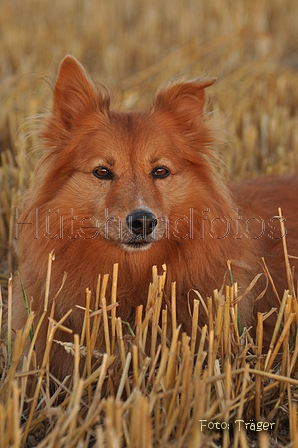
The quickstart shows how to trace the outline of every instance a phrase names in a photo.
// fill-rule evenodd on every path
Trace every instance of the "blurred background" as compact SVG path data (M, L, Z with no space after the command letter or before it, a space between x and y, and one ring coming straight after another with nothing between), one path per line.
M268 173L297 172L298 163L298 0L261 0L255 1L235 0L108 0L0 0L0 179L1 187L0 210L0 281L5 284L12 267L12 256L14 248L12 206L16 205L32 181L34 169L41 151L33 151L38 145L37 133L41 115L50 108L52 91L61 59L68 53L78 58L95 81L106 84L114 96L114 106L132 109L147 105L158 87L173 77L185 76L191 78L202 75L219 77L216 84L209 89L211 99L207 110L214 110L211 119L220 131L218 149L222 157L222 164L219 168L224 176L232 181Z

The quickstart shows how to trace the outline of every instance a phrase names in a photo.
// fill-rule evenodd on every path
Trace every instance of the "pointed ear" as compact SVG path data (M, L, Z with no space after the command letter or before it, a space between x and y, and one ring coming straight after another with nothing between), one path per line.
M170 113L177 118L181 125L185 125L188 127L192 127L192 125L197 125L201 123L203 118L203 110L206 98L205 89L215 83L216 78L203 81L190 81L186 82L182 81L174 83L158 92L154 101L153 110L157 111Z
M109 99L102 97L100 93L97 93L91 81L89 80L83 67L74 57L67 55L62 61L60 67L54 91L54 103L53 108L64 128L68 130L76 126L77 122L85 115L93 111L100 110L104 106L109 106Z

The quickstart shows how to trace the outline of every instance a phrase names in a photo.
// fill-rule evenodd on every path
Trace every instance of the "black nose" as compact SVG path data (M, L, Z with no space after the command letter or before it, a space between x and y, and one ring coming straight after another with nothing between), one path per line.
M126 221L130 231L136 235L140 235L144 238L152 233L157 224L157 220L156 216L152 213L145 210L137 210L134 211L126 217Z

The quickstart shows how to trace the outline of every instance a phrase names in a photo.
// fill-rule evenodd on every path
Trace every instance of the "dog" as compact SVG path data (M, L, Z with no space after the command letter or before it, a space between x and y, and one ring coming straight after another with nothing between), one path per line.
M147 303L148 286L152 275L152 265L167 266L165 293L170 298L171 282L177 281L177 323L190 335L191 320L186 293L192 289L198 290L205 300L216 288L221 289L227 270L227 260L231 260L232 272L242 294L258 273L264 272L260 258L264 257L280 297L287 285L281 229L277 209L282 206L289 253L298 255L297 223L298 219L298 176L265 177L235 184L227 184L217 173L216 136L204 111L207 90L216 79L171 82L159 91L146 110L125 112L111 109L109 92L103 88L96 88L80 63L73 56L66 56L61 63L53 95L53 107L40 133L45 153L38 166L34 185L25 198L22 213L18 221L20 256L20 273L25 292L35 314L35 326L43 312L48 254L53 251L55 258L52 268L48 310L62 282L63 272L67 271L67 279L56 301L55 316L56 322L71 308L71 313L64 324L80 335L83 322L83 313L75 305L85 306L85 289L89 286L94 301L98 273L112 273L114 262L119 264L117 299L119 303L117 313L122 319L133 323L137 306ZM266 287L265 273L253 289L240 300L238 309L242 328L256 325L256 312L268 312L279 304L270 282L261 300L255 300ZM50 368L59 379L72 371L73 359L56 343L51 349ZM13 280L13 329L24 328L26 316L20 284L17 274ZM48 322L45 318L39 331L36 346L37 359L40 365L46 343ZM268 346L276 319L274 315L264 322L264 344ZM72 336L57 329L56 340L73 341ZM201 326L209 321L202 307L198 318ZM293 259L293 264L298 267L297 260Z

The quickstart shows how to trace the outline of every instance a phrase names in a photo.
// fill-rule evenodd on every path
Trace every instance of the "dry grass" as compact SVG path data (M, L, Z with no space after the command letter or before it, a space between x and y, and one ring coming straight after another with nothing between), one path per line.
M49 105L50 91L60 61L66 53L71 53L81 61L97 81L108 85L124 108L135 108L146 104L159 85L178 75L195 76L205 73L220 78L211 90L214 123L223 133L219 147L224 163L220 170L230 178L247 178L262 173L298 171L298 30L297 26L298 2L291 0L231 1L221 2L188 0L182 3L175 0L148 1L92 0L84 2L50 0L0 1L0 148L1 156L0 175L1 193L0 223L1 283L3 287L0 304L0 448L10 446L88 446L93 443L99 447L184 446L298 446L297 415L297 366L298 342L289 343L289 334L294 335L297 323L297 303L292 285L285 285L292 293L285 293L280 308L274 340L268 353L262 354L262 317L259 317L257 339L253 345L248 333L238 334L236 319L237 312L233 306L234 288L228 287L224 294L215 292L213 298L205 301L210 325L198 331L196 320L203 303L198 299L192 310L193 330L191 337L181 335L176 327L174 289L167 311L162 303L162 284L165 277L158 277L155 270L144 318L138 309L133 336L117 316L117 309L106 307L104 297L107 277L103 277L98 294L101 313L93 315L86 300L86 325L72 346L66 347L74 353L74 375L59 385L48 373L48 352L55 339L55 329L64 322L50 321L48 344L31 402L26 399L27 360L22 361L23 373L16 369L30 328L29 322L23 333L17 335L12 354L10 344L11 286L9 280L13 267L15 203L30 183L39 152L31 150L36 147L39 116ZM97 354L102 360L100 367L91 374L91 355L98 330L103 336L106 354ZM260 421L264 418L274 425L270 431L256 432L234 424L235 420ZM213 423L230 424L230 431L210 430L200 425ZM165 330L169 311L173 322L173 340L167 341ZM80 378L78 372L78 356L86 357L85 376ZM151 327L156 338L151 339L150 353L144 353L145 342ZM117 300L115 279L113 289L113 304ZM194 341L200 337L201 341L198 350ZM291 260L286 257L288 275ZM217 312L212 316L212 300Z
M96 301L101 312L89 310L90 292L86 291L85 323L80 336L76 335L73 344L64 344L66 351L73 354L75 372L61 383L50 375L49 355L51 346L55 342L55 330L62 326L66 316L58 322L50 318L47 347L39 371L29 371L28 367L34 354L34 344L38 334L38 325L27 357L22 357L25 342L28 338L33 316L29 315L25 330L16 334L13 353L2 347L2 377L0 385L0 446L41 446L86 447L92 445L112 447L129 446L135 447L166 446L188 447L209 446L246 446L257 441L263 448L278 438L281 447L292 441L297 443L297 364L298 344L295 333L298 322L297 299L285 291L280 307L277 322L268 353L262 354L262 333L264 316L258 315L257 339L254 345L247 328L239 335L234 299L237 294L237 285L226 287L225 294L214 290L214 296L206 301L210 325L201 329L197 327L199 308L204 305L196 299L191 311L193 326L191 338L176 327L175 285L173 285L170 308L173 325L172 341L167 340L166 327L168 311L163 295L163 287L166 276L166 265L162 276L158 276L156 267L153 268L153 279L150 285L144 319L142 305L136 311L136 329L128 331L124 322L112 311L116 309L117 264L115 265L112 286L114 300L108 308L105 302L107 275L99 284ZM102 353L95 351L95 357L102 360L98 368L91 370L91 358L98 333L103 337L105 348ZM27 380L33 376L33 394L31 399L27 398ZM80 356L85 360L84 374L80 378L78 369ZM9 282L8 299L8 315L11 315L11 282ZM146 354L148 329L156 336L149 339L150 352ZM47 307L48 287L45 296L45 310ZM50 273L52 260L50 255L48 273ZM10 319L8 319L8 334L10 335ZM283 356L277 356L282 347Z

